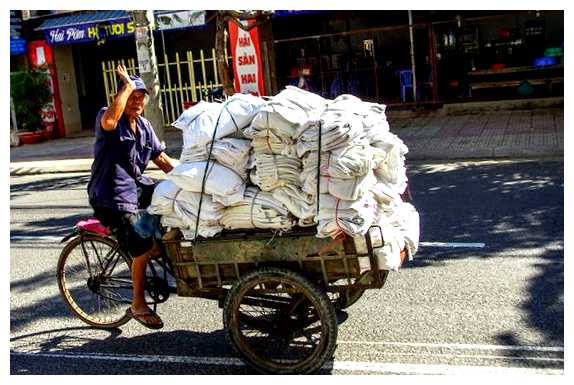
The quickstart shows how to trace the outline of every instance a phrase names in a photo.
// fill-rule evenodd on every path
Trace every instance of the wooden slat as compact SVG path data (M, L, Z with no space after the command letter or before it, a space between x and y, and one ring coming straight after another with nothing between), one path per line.
M206 87L207 85L207 77L205 63L205 61L204 52L202 48L200 51L200 58L201 62L202 74L203 83ZM203 99L203 94L202 97Z
M168 120L169 121L175 121L174 104L172 92L172 88L170 72L170 67L169 69L170 64L168 60L167 54L164 54L164 60L166 65L165 68L166 72L167 86L168 86L167 90L169 94L169 99L170 103L169 108L170 116ZM167 107L166 110L168 110Z
M187 54L188 56L188 65L190 81L190 85L192 97L192 102L197 102L197 96L196 89L195 74L193 60L193 53L189 50Z
M106 63L104 62L102 62L102 71L103 75L104 85L106 96L106 100L108 105L111 104L110 95L110 90L108 82L108 75L106 69Z

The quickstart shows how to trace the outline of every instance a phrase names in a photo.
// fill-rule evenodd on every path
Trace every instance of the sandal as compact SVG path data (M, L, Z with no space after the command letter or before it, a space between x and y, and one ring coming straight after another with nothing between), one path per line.
M126 314L144 326L150 329L154 329L155 330L163 328L163 323L160 317L154 312L150 308L140 312L133 312L130 306L126 311Z

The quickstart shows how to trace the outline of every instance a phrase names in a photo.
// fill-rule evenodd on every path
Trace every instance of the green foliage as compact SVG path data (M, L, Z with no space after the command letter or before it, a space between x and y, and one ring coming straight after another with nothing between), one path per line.
M13 99L18 128L24 131L34 131L43 129L41 110L50 100L52 94L50 89L48 76L45 70L41 69L30 70L14 72L10 73L10 94Z

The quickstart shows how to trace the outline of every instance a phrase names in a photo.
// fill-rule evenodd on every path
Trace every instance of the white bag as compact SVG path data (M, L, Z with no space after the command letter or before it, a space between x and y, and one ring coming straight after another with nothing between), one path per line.
M204 193L209 195L213 195L213 199L219 201L226 206L238 202L242 199L245 188L245 182L234 171L211 160L208 167ZM194 192L202 192L202 182L207 162L193 162L181 164L168 173L168 178L178 186L184 190Z
M211 160L215 160L221 164L233 170L245 180L247 177L247 164L249 159L249 155L251 147L251 143L249 140L233 138L224 138L214 141L212 151ZM183 163L189 163L194 162L207 161L209 150L211 143L199 146L184 147L179 160Z
M183 148L204 145L212 141L217 123L217 131L215 134L215 139L220 139L235 133L241 133L244 128L248 126L264 101L260 98L247 94L236 93L223 103L211 103L202 101L186 110L182 114L172 125L183 131Z

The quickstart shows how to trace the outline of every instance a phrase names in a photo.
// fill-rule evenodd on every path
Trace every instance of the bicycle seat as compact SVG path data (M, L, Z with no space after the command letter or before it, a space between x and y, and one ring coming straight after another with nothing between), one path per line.
M76 227L82 230L107 236L111 235L112 233L110 229L100 223L100 221L94 218L91 218L86 220L82 220L76 223Z

